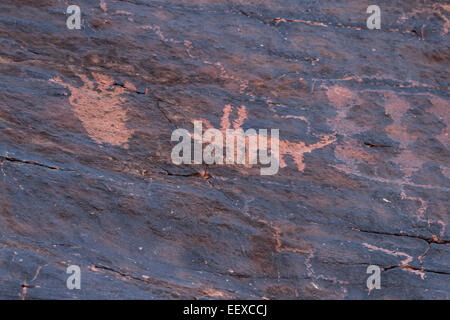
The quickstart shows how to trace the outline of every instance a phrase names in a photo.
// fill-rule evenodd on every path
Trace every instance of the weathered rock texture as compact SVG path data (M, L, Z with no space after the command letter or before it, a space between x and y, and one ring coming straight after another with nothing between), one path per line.
M232 298L255 299L450 299L449 157L449 5L444 1L376 0L382 11L382 30L368 30L366 25L368 1L281 0L277 1L230 0L112 1L1 0L0 13L0 299L129 299ZM275 176L260 176L259 166L219 165L173 165L171 134L176 127L192 130L192 121L201 119L218 130L233 127L280 130L281 169ZM82 30L67 30L65 10L72 3L82 7ZM66 289L66 267L73 264L82 267L82 290ZM380 265L382 289L369 291L366 286L368 265Z

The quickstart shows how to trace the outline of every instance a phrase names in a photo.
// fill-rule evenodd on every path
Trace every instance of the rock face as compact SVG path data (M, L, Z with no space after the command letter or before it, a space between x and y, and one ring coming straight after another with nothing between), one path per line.
M260 1L238 0L110 1L1 0L0 13L0 299L263 299L450 299L450 257L449 200L450 196L449 107L449 6L442 1L376 1L381 9L381 31L366 28L368 1ZM173 165L171 133L179 127L192 131L195 119L222 131L228 128L280 129L280 168L276 175L260 176L260 165ZM68 30L66 9L71 3L81 7L81 29ZM81 291L66 288L68 265L78 265L81 270ZM368 290L366 283L370 264L381 267L381 289Z

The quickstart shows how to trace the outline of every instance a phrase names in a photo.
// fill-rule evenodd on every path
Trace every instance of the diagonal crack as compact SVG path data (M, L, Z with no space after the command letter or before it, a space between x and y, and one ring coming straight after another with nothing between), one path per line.
M372 148L391 148L394 146L386 145L382 145L369 142L364 142L364 145L366 145Z
M153 277L147 276L142 276L142 278L136 276L131 274L126 273L104 265L99 264L95 264L94 266L93 264L93 270L98 269L114 273L123 278L130 280L138 281L147 284L160 286L168 288L173 288L174 285L177 286L180 290L186 289L186 287L168 282L164 280L160 280Z
M186 174L180 174L174 173L164 168L161 168L162 170L166 172L167 175L171 176L190 177L198 177L206 179L208 179L212 177L206 170L202 170L198 172Z
M165 110L160 106L159 102L163 100L153 96L156 102L156 106L160 112L161 112L165 119L169 122L172 127L176 129L178 128L167 115Z
M114 81L113 86L117 86L128 90L133 92L139 95L146 95L146 94L145 90L144 92L132 89L129 88L129 87L122 83L116 82L115 83Z
M383 267L383 271L386 271L398 268L401 269L415 271L422 272L439 274L450 275L450 272L446 271L434 270L422 268L417 268L407 265L408 266L398 265L394 265L390 266L381 266L382 269Z
M105 266L101 265L94 265L94 268L109 271L117 274L122 277L126 278L130 280L134 280L143 282L147 283L151 283L148 280L137 277L133 275L128 274L121 271L116 270L110 267Z
M441 240L432 238L428 238L424 236L418 235L414 235L402 233L393 233L378 231L366 230L358 228L353 228L351 229L356 230L365 233L369 233L382 235L386 235L402 237L406 237L418 239L426 241L429 244L433 243L436 244L441 244L446 245L450 244L450 241L446 240Z
M29 160L22 160L17 158L4 156L0 156L0 161L4 161L20 163L25 164L38 166L53 170L58 170L62 171L75 172L75 170L64 168L60 168L55 166L51 166L39 163L35 161Z

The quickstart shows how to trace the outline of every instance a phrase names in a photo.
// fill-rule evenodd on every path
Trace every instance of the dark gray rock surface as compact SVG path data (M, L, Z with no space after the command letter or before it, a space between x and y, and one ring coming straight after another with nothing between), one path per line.
M367 1L256 1L248 0L112 1L1 0L0 7L0 299L224 299L450 299L449 160L449 5L444 1L376 1L382 11L382 30L367 30ZM171 134L177 127L192 130L192 121L199 119L223 130L228 123L245 128L280 128L281 168L275 176L260 176L259 166L225 165L173 165ZM69 4L81 6L82 30L67 30L65 10ZM66 267L79 264L82 274L82 290L66 289ZM381 266L381 290L367 290L368 265Z

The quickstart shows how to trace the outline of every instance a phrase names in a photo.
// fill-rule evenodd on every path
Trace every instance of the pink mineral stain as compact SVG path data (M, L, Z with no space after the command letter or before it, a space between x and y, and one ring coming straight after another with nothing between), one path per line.
M49 80L69 89L71 93L69 100L75 114L80 121L90 137L99 144L106 143L116 146L128 147L126 144L133 134L133 130L128 129L126 125L127 117L126 111L123 106L126 101L121 95L125 92L125 88L113 86L114 80L109 76L96 73L92 73L96 83L83 74L78 75L84 83L82 87L76 87L63 81L59 77Z
M363 246L367 248L371 251L379 251L392 256L399 257L404 257L404 261L403 259L398 266L404 270L419 275L423 280L426 276L425 273L419 270L414 269L408 264L413 261L413 257L403 252L398 251L394 251L378 247L367 243L363 243Z
M100 7L106 14L107 10L107 6L105 0L100 0Z

